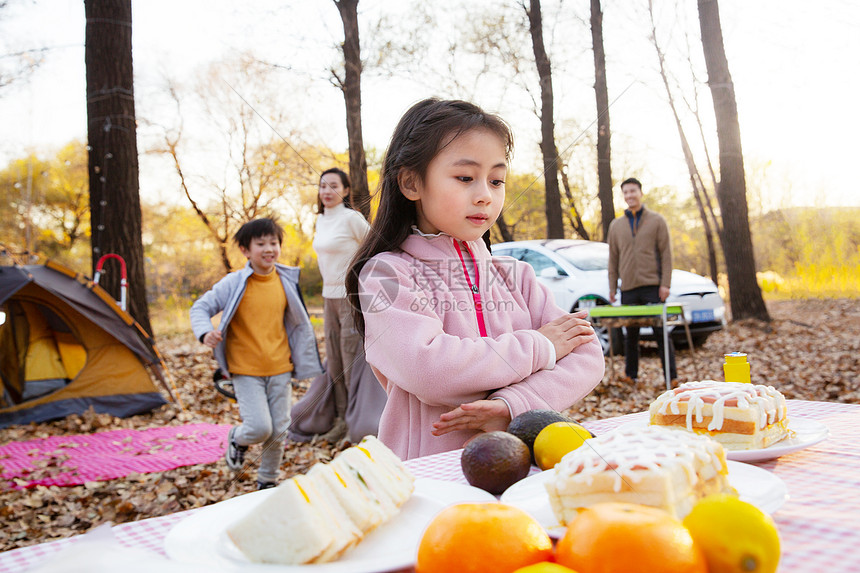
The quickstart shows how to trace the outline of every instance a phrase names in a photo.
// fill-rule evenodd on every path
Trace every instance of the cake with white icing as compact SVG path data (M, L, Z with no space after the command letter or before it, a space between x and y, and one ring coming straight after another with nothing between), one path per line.
M649 410L650 425L678 427L691 432L706 435L719 442L728 450L745 450L765 448L789 436L786 402L784 396L771 386L746 383L707 380L686 383L663 393L652 403Z
M689 513L696 501L708 495L719 493L736 493L729 483L724 449L721 445L705 437L675 429L649 426L645 428L623 428L586 441L584 445L566 455L553 470L555 474L545 484L553 511L561 525L565 525L577 515L578 509L607 501L627 502L661 508L680 518Z

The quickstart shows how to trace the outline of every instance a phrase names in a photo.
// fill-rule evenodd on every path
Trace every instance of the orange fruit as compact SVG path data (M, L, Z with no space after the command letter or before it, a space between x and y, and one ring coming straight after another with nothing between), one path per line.
M708 573L706 561L701 551L684 525L670 514L660 509L628 503L606 502L585 508L569 523L565 534L556 547L556 562L582 573L627 573L637 571L646 571L650 573Z
M537 564L533 564L516 570L514 573L577 573L573 570L556 563L548 562L542 562Z
M425 530L419 545L415 573L481 573L491 571L495 573L512 573L521 567L552 559L552 542L542 526L525 511L505 504L489 502L457 504L444 509L435 516Z

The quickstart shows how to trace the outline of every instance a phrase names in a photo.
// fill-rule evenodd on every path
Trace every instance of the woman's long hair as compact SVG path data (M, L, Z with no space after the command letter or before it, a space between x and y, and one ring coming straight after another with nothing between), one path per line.
M429 164L442 148L464 133L474 129L485 129L497 135L504 142L506 158L510 156L513 146L513 138L510 128L500 117L485 112L473 103L457 100L441 100L437 98L429 98L414 104L403 116L395 129L383 161L380 179L380 200L378 209L370 231L353 259L346 277L347 296L350 303L357 328L363 335L365 326L358 296L360 274L365 264L373 257L382 252L398 249L411 232L411 227L417 223L415 202L406 198L401 191L398 178L402 170L407 170L424 181Z
M328 174L334 173L340 176L343 188L348 190L348 192L343 198L343 203L346 208L353 209L351 202L351 195L352 191L350 179L347 173L338 168L334 167L323 171L320 175L320 182L322 181L322 177ZM317 213L322 214L325 210L324 204L323 204L318 191L317 196Z

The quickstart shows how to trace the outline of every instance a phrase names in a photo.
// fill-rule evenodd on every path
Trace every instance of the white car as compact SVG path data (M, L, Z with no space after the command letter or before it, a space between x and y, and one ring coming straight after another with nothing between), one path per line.
M608 266L609 248L606 243L581 240L532 240L500 243L492 245L493 254L499 256L509 256L527 263L533 267L539 280L549 288L559 306L572 312L576 310L598 305L609 305ZM689 324L694 345L700 346L712 332L722 329L726 324L724 303L714 282L707 278L690 272L674 269L672 273L672 283L668 301L685 303L685 316ZM606 329L597 329L605 354L609 351L610 337ZM684 343L686 339L683 327L674 327L671 333L673 340ZM623 339L619 336L612 336L613 352L623 354ZM641 328L642 338L653 338L653 331L649 328ZM620 291L616 295L616 305L620 305Z

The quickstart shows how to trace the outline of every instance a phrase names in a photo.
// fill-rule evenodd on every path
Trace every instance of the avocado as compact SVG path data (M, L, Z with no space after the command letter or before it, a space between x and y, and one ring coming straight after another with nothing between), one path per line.
M495 431L478 435L466 444L461 456L461 467L466 478L470 485L480 488L494 495L499 495L514 483L527 476L531 465L529 448L523 441L511 434L501 431Z
M531 463L535 464L534 451L534 442L537 436L543 428L552 423L563 421L572 422L570 418L554 410L544 409L537 409L527 411L513 418L508 427L507 432L521 439L527 446L529 450L531 458Z

